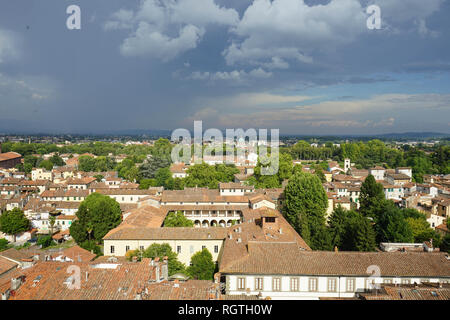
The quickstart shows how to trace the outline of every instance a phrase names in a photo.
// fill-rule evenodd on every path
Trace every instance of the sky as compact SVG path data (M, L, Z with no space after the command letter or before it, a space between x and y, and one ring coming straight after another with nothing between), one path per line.
M280 129L280 134L325 135L350 134L374 134L428 131L450 133L450 0L141 0L15 0L0 2L0 133L17 130L56 133L103 133L135 129L154 130L193 129L194 120L203 120L203 128L255 128ZM68 29L66 22L71 15L65 11L72 4L80 7L81 29ZM366 22L371 16L366 10L371 4L380 7L381 29L369 29Z

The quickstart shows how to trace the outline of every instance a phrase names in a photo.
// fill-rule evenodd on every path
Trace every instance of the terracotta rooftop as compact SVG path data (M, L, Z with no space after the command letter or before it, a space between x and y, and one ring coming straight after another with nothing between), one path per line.
M0 275L1 275L10 271L14 269L18 266L18 264L1 256L0 257Z
M164 190L161 199L162 203L167 202L221 202L248 203L248 197L244 196L221 196L218 189L196 188L189 188L191 189L179 190Z
M22 157L19 153L13 152L8 152L4 153L0 153L0 162L3 161L11 160L12 159L16 159Z
M121 226L112 230L105 235L104 240L197 240L220 239L225 239L226 235L226 229L216 227L208 228L170 227L158 228L136 227L120 227Z
M399 286L391 285L382 285L381 289L374 292L361 293L360 295L361 299L366 300L450 300L450 286L447 284L443 284L441 289L435 285L422 285L416 286L412 285L403 285Z
M444 253L412 252L338 252L316 251L302 251L296 243L276 243L251 241L248 245L248 254L242 259L237 260L221 269L221 273L262 274L287 274L322 275L367 276L367 268L372 265L379 266L384 277L399 276L438 277L450 277L450 262Z
M95 264L89 263L40 262L33 267L21 271L25 277L25 281L15 292L14 296L10 296L10 300L131 300L135 298L137 293L146 282L154 278L154 267L150 266L149 259L145 259L139 263L110 264L116 268L95 268ZM72 281L68 267L75 265L79 267L81 276L80 289L74 289L70 288L66 285Z

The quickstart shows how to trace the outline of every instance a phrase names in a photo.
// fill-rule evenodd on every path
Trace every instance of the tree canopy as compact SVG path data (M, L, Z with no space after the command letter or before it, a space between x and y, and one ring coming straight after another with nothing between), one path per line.
M325 212L328 205L328 201L326 193L319 178L315 175L308 173L300 172L296 172L291 178L285 189L285 204L283 208L283 213L287 220L313 249L321 249L330 246L325 229Z
M214 273L215 269L215 264L213 260L210 252L205 248L203 250L196 253L191 257L191 265L187 269L188 274L194 279L203 280L213 280Z
M14 240L15 242L16 235L22 232L28 231L30 229L31 223L24 214L23 211L17 208L13 208L11 211L7 211L0 215L0 231L6 234L14 236Z
M178 260L178 256L172 249L170 245L166 243L160 244L154 243L143 251L142 256L146 258L151 258L153 259L157 257L161 259L166 256L168 257L168 268L169 276L178 273L186 273L186 266Z
M187 219L181 211L176 211L178 212L169 212L164 221L164 227L193 227L194 225L193 221Z
M93 240L97 243L101 243L103 237L112 229L118 226L122 220L122 216L120 206L118 202L112 198L98 193L92 193L81 203L76 214L78 219L73 222L70 228L70 233L77 243L80 244L87 240Z

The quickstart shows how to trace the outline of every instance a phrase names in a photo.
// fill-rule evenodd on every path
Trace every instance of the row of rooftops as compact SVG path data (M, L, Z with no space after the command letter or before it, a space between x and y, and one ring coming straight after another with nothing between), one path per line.
M23 250L9 249L0 253L0 295L2 299L13 300L170 300L201 300L222 299L219 284L212 281L200 280L188 280L183 276L176 275L169 277L168 272L167 257L158 257L154 259L144 258L139 262L135 261L131 262L113 257L100 257L96 259L96 255L77 246L62 250L39 250L27 249ZM75 279L73 270L78 270L79 282ZM28 263L27 267L18 266L24 262Z

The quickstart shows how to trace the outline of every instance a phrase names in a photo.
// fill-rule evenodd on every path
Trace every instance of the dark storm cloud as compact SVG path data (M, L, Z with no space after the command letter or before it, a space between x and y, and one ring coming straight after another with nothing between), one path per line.
M449 0L381 0L377 1L339 0L330 1L276 0L169 0L165 1L83 0L75 1L47 0L39 1L17 0L0 2L0 131L19 126L32 130L70 132L99 132L129 129L167 129L192 125L192 119L204 120L211 126L279 127L285 133L364 133L414 130L418 128L429 131L448 131L450 114L448 104L450 60L448 55L449 47L450 23L447 18L450 11ZM368 30L366 26L367 14L364 9L370 4L379 4L382 15L382 30ZM80 5L82 18L81 30L67 30L66 25L66 7L72 4ZM292 96L304 96L310 99L299 104L290 101ZM411 99L423 104L422 108L415 102L406 115L404 110ZM337 106L347 110L345 114L326 111ZM438 78L428 75L440 73Z

